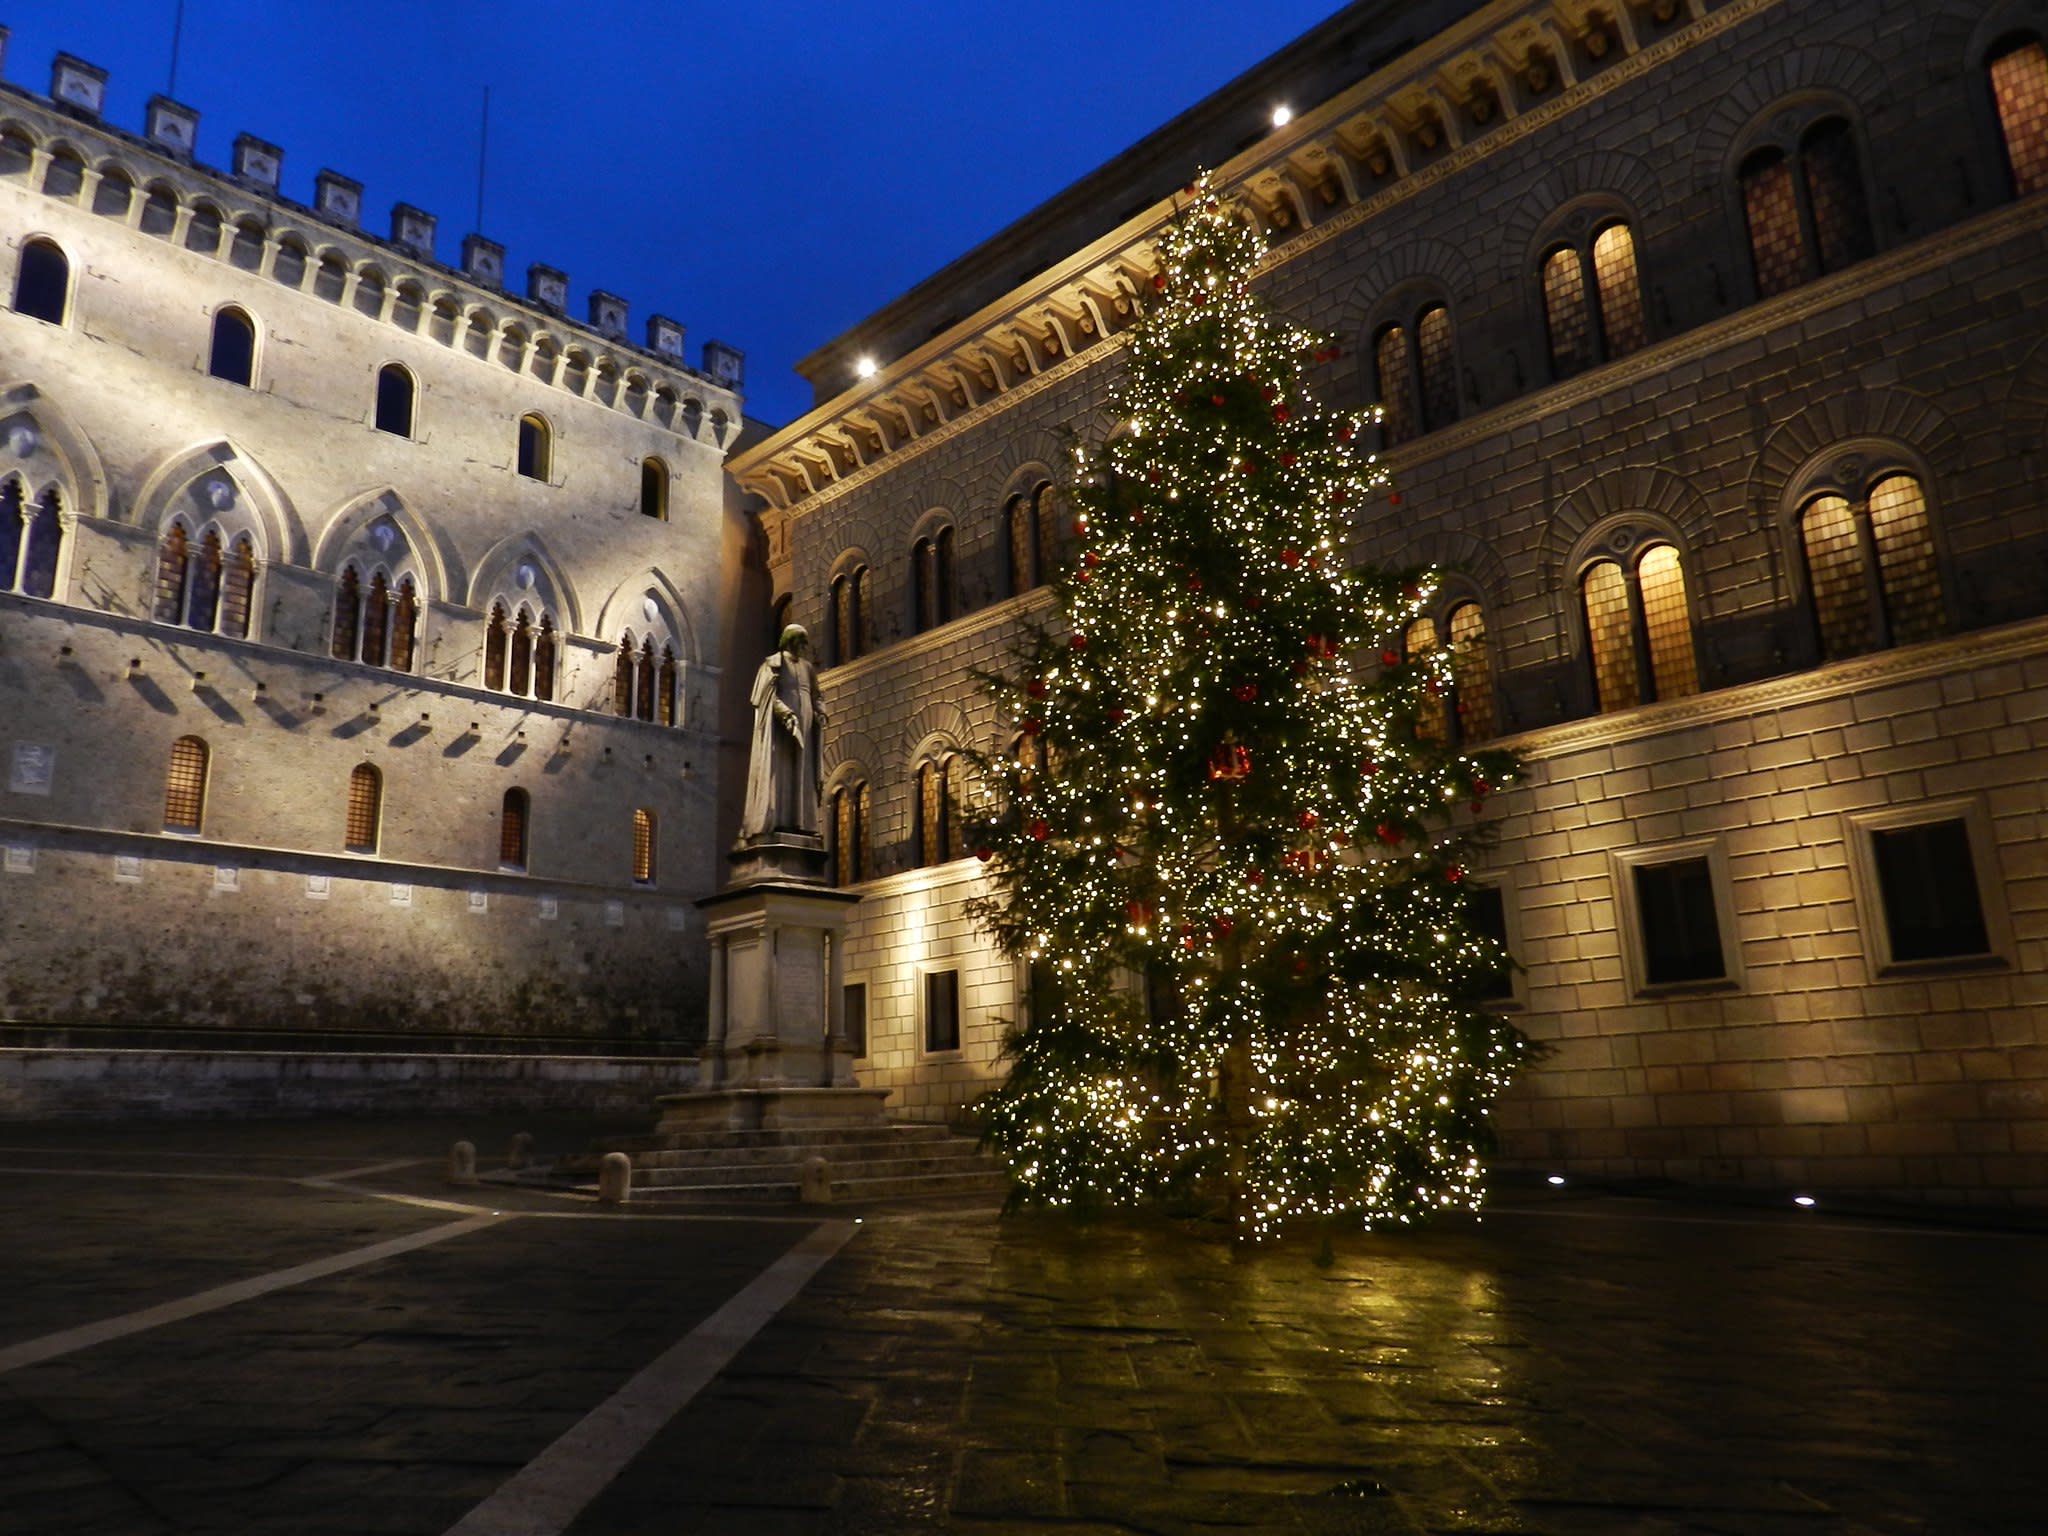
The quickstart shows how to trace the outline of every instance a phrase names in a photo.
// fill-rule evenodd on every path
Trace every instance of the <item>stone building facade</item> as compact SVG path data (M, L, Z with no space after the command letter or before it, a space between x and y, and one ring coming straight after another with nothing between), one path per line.
M1152 239L1193 170L1209 166L1270 236L1267 299L1342 343L1312 382L1324 401L1382 405L1398 497L1357 520L1357 558L1445 571L1441 608L1407 644L1451 643L1457 699L1442 728L1520 751L1530 774L1493 812L1502 835L1479 884L1519 967L1504 1007L1552 1052L1497 1113L1508 1161L1570 1172L1854 1188L1965 1202L2048 1202L2048 587L2048 196L2048 20L2022 0L1496 0L1353 6L807 359L816 409L735 458L734 476L760 499L776 598L825 640L829 796L841 878L862 894L845 956L850 1016L865 1019L864 1080L895 1089L900 1112L948 1117L992 1079L1002 1028L1025 1010L1024 980L963 917L979 866L947 837L948 756L969 744L1003 750L1009 730L972 682L1046 606L1065 433L1099 441L1124 331L1150 291Z
M385 237L364 229L361 186L322 171L313 208L279 193L280 150L244 134L226 173L193 162L196 113L158 97L140 135L101 121L104 76L59 55L48 97L0 87L0 574L0 1014L20 1046L673 1053L702 1032L703 942L692 899L715 887L724 627L746 528L721 468L741 431L740 354L709 342L700 368L685 365L682 327L659 315L631 342L624 299L592 293L587 323L567 316L567 277L534 265L522 294L507 290L502 247L471 235L455 268L438 262L433 217L401 204Z

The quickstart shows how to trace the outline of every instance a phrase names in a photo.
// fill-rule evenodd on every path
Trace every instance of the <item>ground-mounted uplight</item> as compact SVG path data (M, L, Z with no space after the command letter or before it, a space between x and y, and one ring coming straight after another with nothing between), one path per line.
M1553 1174L1547 1177L1546 1182L1552 1186L1563 1186L1566 1182L1565 1178L1561 1175Z
M1274 107L1271 117L1272 126L1277 129L1286 126L1292 119L1292 108L1282 103Z
M1811 1195L1800 1194L1793 1197L1793 1204L1803 1208L1812 1208L1816 1206L1816 1200Z
M863 356L856 361L856 372L858 377L862 379L871 378L877 372L878 366L875 360L868 356Z

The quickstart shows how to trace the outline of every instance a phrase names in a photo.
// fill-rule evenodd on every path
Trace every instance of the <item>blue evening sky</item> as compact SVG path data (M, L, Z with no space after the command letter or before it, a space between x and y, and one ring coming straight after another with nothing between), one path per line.
M284 194L310 203L315 170L328 167L365 183L366 227L387 234L389 206L404 200L440 216L437 256L453 266L476 217L479 108L487 84L492 101L482 231L507 245L508 286L520 291L532 261L567 270L577 318L593 286L629 299L635 340L653 311L683 322L691 362L713 337L746 351L748 413L781 424L809 406L794 362L1339 8L1338 0L1171 0L1162 4L897 0L893 4L748 3L491 0L186 0L174 96L202 113L198 158L225 168L235 135L246 130L285 149ZM110 71L108 120L139 133L147 97L168 90L176 0L18 0L0 19L11 31L4 78L43 94L53 54L64 50Z

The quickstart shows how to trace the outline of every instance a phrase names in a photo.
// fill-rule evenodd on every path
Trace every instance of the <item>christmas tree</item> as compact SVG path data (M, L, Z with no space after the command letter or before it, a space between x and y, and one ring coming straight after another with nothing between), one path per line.
M1489 1106L1531 1043L1479 1004L1507 960L1468 920L1462 858L1490 793L1514 772L1505 754L1449 750L1443 704L1451 663L1440 649L1409 659L1402 642L1436 586L1432 575L1347 569L1350 521L1387 490L1385 475L1357 438L1370 415L1320 410L1304 393L1302 367L1335 355L1325 342L1270 314L1251 288L1263 237L1202 180L1160 239L1155 294L1128 338L1127 368L1103 447L1080 451L1069 492L1075 556L1055 583L1058 617L1033 635L1014 675L986 679L1016 731L1016 751L976 757L981 801L967 806L993 891L974 910L1004 951L1031 963L1030 1023L1008 1039L1009 1078L983 1101L988 1136L1025 1202L1094 1207L1186 1194L1217 1199L1239 1238L1263 1238L1306 1216L1379 1224L1479 1203Z

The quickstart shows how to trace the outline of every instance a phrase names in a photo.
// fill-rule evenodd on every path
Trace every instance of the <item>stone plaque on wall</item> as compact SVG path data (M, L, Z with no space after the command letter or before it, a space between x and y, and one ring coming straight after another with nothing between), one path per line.
M9 788L12 793L40 795L50 795L54 769L55 749L40 743L18 742L13 749L10 774Z
M33 874L35 867L35 850L32 846L20 845L6 845L4 852L4 871L9 874Z

